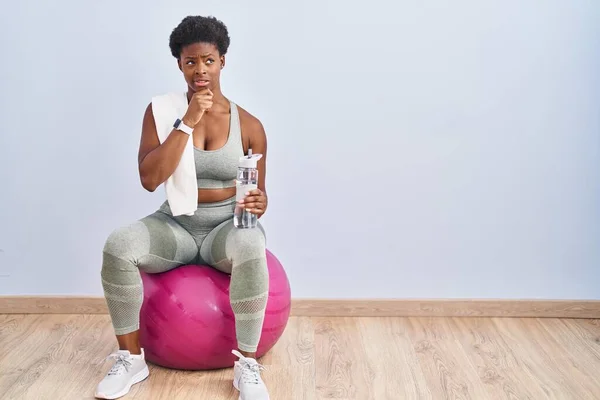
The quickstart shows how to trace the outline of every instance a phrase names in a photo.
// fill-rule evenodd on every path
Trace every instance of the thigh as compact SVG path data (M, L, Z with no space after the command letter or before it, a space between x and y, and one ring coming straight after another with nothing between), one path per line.
M192 235L170 216L161 212L157 212L142 219L140 222L144 224L148 232L148 252L140 258L139 268L145 272L152 273L163 272L179 266L197 261L199 251L198 246Z
M239 229L234 226L231 219L220 224L209 233L201 244L200 251L201 262L210 265L223 272L228 273L232 272L233 265L242 263L246 260L255 258L257 256L265 257L266 239L266 234L260 222L256 228L250 229Z
M181 265L197 261L198 247L192 235L188 232L169 216L164 213L158 211L133 223L115 230L110 236L106 243L104 250L105 264L112 260L119 265L124 262L130 265L132 264L142 271L150 273L157 273L166 271ZM124 269L123 265L118 269Z

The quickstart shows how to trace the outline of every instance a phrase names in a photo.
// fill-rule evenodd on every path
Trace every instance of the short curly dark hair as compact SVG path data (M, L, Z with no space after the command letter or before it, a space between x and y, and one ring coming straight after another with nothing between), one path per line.
M172 56L179 59L183 47L195 43L202 42L214 44L221 56L227 53L230 43L230 39L226 25L221 21L212 16L187 16L182 20L178 26L174 28L168 40Z

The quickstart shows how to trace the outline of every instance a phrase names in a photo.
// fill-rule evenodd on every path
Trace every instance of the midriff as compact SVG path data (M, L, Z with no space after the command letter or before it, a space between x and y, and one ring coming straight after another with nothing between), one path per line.
M223 201L232 197L236 194L236 187L229 187L231 188L209 189L198 189L198 203L207 203L218 202Z

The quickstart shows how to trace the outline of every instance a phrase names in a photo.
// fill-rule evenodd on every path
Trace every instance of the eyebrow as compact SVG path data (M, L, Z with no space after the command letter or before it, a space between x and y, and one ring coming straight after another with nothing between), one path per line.
M212 53L206 53L208 54L203 54L199 56L203 58L205 57L212 56ZM198 57L195 56L187 56L186 59L194 59Z

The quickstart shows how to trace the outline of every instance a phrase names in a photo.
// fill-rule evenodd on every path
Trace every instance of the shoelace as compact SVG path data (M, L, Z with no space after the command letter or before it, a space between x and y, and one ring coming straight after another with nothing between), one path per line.
M260 371L267 369L260 364L256 363L256 364L243 361L242 377L243 383L255 384L259 384Z
M264 366L256 362L249 362L240 352L236 350L232 350L232 353L238 357L243 366L242 371L242 381L245 383L255 384L259 384L260 380L260 370L267 370Z
M117 353L114 353L107 357L107 359L116 359L116 362L108 373L108 375L120 375L124 373L129 371L129 369L132 365L131 361L130 361L126 355Z

